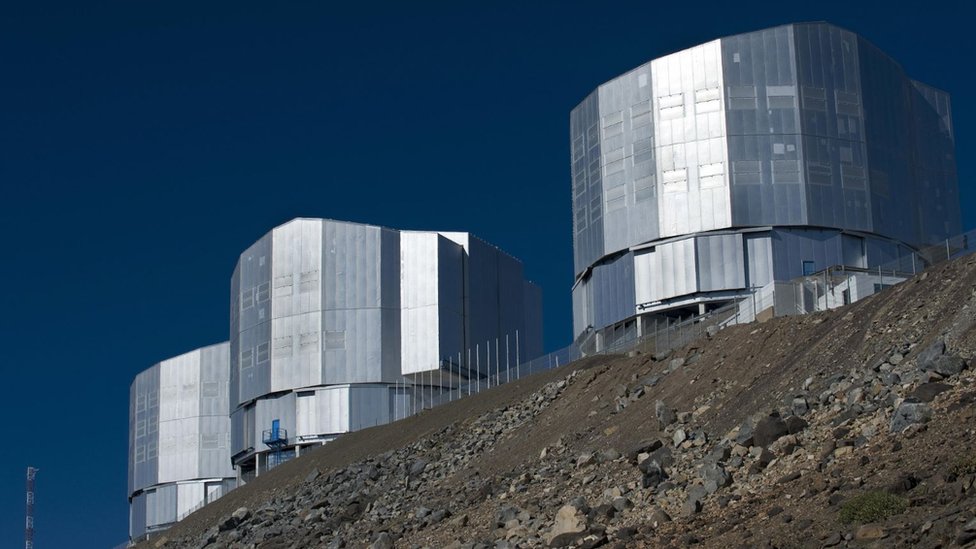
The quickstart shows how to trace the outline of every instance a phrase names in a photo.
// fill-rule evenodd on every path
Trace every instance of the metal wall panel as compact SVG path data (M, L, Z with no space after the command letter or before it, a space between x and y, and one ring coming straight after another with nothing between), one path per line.
M267 343L271 376L270 391L278 391L322 383L322 306L323 286L326 282L323 261L323 222L315 219L301 219L286 224L272 231L272 302L270 339Z
M743 289L746 285L746 279L743 242L742 234L720 234L722 235L701 236L696 238L696 268L698 275L698 291L718 291L734 289Z
M175 522L177 518L177 484L165 484L147 493L146 502L146 524L147 528L153 528Z
M806 224L806 197L802 189L803 177L800 168L802 160L802 143L798 136L800 127L793 30L791 26L783 26L721 39L726 98L729 160L732 188L732 219L735 226L749 226L783 224Z
M129 516L129 533L130 539L138 539L145 535L146 529L146 503L147 495L142 493L130 499Z
M867 268L867 260L865 250L864 238L855 235L841 234L841 246L842 264L848 266L862 268Z
M179 483L177 486L177 515L178 519L182 519L193 510L206 502L206 485L203 481L199 482Z
M600 111L602 200L604 244L605 253L610 253L627 248L634 243L656 239L659 235L654 129L655 120L652 111L651 63L647 63L601 86L598 90Z
M177 504L192 507L201 501L179 497L166 486L204 478L231 478L235 475L230 462L229 444L231 419L228 414L230 363L229 343L223 343L195 350L161 362L139 374L132 386L130 408L130 477L129 492L131 505L142 507L131 512L137 520L129 536L138 537L148 521L149 526L166 524L170 515L176 512ZM141 490L155 490L156 495L141 497ZM158 505L169 506L173 508L157 509Z
M227 413L227 398L229 370L229 345L225 343L200 349L163 361L137 376L133 386L130 438L139 442L130 449L130 461L134 466L130 471L130 494L155 484L205 477L232 476L226 444L231 423ZM206 458L200 452L199 443L203 436L222 441L219 456L208 450Z
M660 244L650 249L638 251L634 255L635 269L635 299L637 304L647 303L689 294L698 290L695 245L693 237L682 240Z
M761 233L747 233L743 235L746 248L747 274L747 284L751 287L763 287L773 281L773 266L772 249L769 232Z
M279 420L279 427L288 431L290 438L296 429L296 393L290 392L277 396L267 396L258 400L255 407L255 417L252 427L256 450L264 451L268 448L263 444L263 430L271 430L273 420Z
M525 305L525 328L519 332L519 351L518 358L523 362L530 360L542 355L544 351L543 334L543 297L541 288L534 283L526 281L524 284L523 301Z
M914 169L918 216L918 242L931 243L962 232L958 182L954 145L954 133L951 115L951 101L947 93L916 81L911 81L910 93L914 128Z
M772 231L771 240L773 249L774 265L774 275L776 280L789 280L803 275L803 261L812 261L814 271L820 271L828 267L841 264L842 258L841 254L840 235L837 231L812 229L777 229Z
M402 232L400 236L401 268L401 324L402 328L401 349L402 372L406 374L432 370L438 368L440 357L439 342L440 338L439 275L439 241L442 237L436 233L422 232Z
M570 125L573 190L573 234L575 271L578 276L589 265L604 255L602 176L601 136L603 132L599 103L599 94L595 91L571 112Z
M323 383L374 382L384 381L383 345L400 345L398 341L383 334L384 316L401 315L396 303L387 308L382 301L383 233L386 229L364 225L326 220L324 224L323 253L323 293L324 329L327 333L323 364ZM396 256L394 260L399 264L400 258Z
M159 414L159 376L160 368L158 363L137 375L130 388L129 420L128 491L130 495L158 482ZM151 447L156 450L151 452Z
M659 192L660 237L667 237L728 227L731 222L728 180L726 129L723 98L724 90L720 41L716 40L651 61L656 168Z
M498 250L478 238L471 236L468 246L468 275L469 301L468 317L469 335L468 344L472 351L472 368L480 364L481 372L487 374L488 368L489 352L494 353L494 342L499 333L498 272ZM488 349L489 341L492 348Z
M588 327L592 326L591 317L592 313L589 307L588 291L589 285L589 277L578 282L572 289L573 319L574 337L577 337L585 331Z
M853 33L825 24L794 25L797 54L798 83L800 90L804 161L807 177L805 189L807 194L808 214L807 224L870 231L872 227L871 210L866 180L867 162L857 37Z
M438 278L439 340L437 344L439 348L439 360L448 357L455 357L465 349L465 311L464 307L465 291L465 254L463 246L442 235L438 235L437 247L438 267Z
M591 321L594 326L605 326L629 317L635 313L634 255L628 252L594 267L590 282L593 295L593 317Z

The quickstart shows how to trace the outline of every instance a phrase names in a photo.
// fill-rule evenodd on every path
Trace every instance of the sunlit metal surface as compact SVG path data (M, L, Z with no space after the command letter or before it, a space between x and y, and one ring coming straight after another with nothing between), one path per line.
M229 343L222 343L195 350L161 362L137 375L130 388L129 473L130 538L137 539L150 532L164 528L203 504L215 499L235 486L235 473L230 462L230 421L228 417Z
M788 25L719 39L651 61L600 86L570 113L570 136L576 285L573 290L574 330L578 339L644 313L659 312L720 296L731 296L832 265L867 267L905 256L913 249L960 232L960 214L949 94L910 79L896 62L858 35L825 23Z
M395 420L407 389L434 393L468 376L487 375L490 363L498 366L537 356L542 353L541 296L537 286L525 280L521 262L468 233L395 230L355 223L318 219L296 219L272 230L242 253L231 280L231 456L244 481L268 467L268 449L261 441L261 434L275 419L291 436L283 460L299 454L302 448L330 440L339 434Z

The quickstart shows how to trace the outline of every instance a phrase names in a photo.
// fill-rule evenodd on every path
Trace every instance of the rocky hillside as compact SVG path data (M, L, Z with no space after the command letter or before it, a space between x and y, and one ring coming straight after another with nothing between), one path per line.
M395 424L354 433L280 467L192 515L146 547L233 548L372 547L684 547L948 547L974 544L976 533L976 375L969 367L976 352L976 258L965 258L937 268L874 297L837 311L729 328L671 354L590 358L429 411Z

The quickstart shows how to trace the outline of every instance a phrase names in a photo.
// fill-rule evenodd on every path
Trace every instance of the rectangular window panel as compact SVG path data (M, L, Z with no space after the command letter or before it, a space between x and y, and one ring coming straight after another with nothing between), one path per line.
M303 293L314 292L318 288L319 274L318 270L302 272L300 276L300 292Z
M241 351L240 361L240 365L241 369L253 367L254 364L253 359L253 348L249 348Z
M623 148L624 141L622 133L614 136L606 138L604 144L603 151L605 155L608 155L615 151L620 150Z
M599 138L600 134L597 124L592 124L587 130L587 141L590 149L591 149L599 145Z
M737 185L756 185L761 184L761 173L733 173L733 182Z
M623 124L624 123L620 122L604 128L603 133L604 139L614 136L619 135L623 133Z
M699 188L711 188L724 186L724 163L716 163L704 164L699 166Z
M731 97L729 100L729 108L732 110L753 110L757 109L757 98L753 97L749 98L741 98Z
M273 356L276 358L286 358L292 356L293 340L292 336L285 336L287 337L275 338L274 343Z
M270 284L266 282L259 285L256 290L256 301L259 303L267 301L270 299Z
M146 454L146 459L149 460L156 459L158 456L158 442L155 440L149 440L146 449L147 456Z
M684 116L684 98L682 93L659 97L658 101L660 116L662 120L680 118Z
M345 330L340 331L326 331L324 334L324 342L326 350L340 350L345 349Z
M655 179L653 175L652 175L635 180L635 201L639 203L652 199L656 196L656 192Z
M256 363L259 364L269 361L269 343L262 343L257 346L256 351Z
M607 211L609 212L617 210L623 208L626 204L625 200L626 196L622 194L621 196L611 199L607 201Z
M254 306L254 293L253 288L248 288L241 291L241 309L244 310L248 309Z
M211 381L206 381L202 383L202 396L205 398L215 398L219 396L219 383Z
M314 352L318 351L319 345L319 336L318 332L301 333L299 341L300 347L300 352L304 353L307 352Z
M623 115L622 111L618 111L606 115L603 119L603 127L606 128L613 126L617 124L622 123L623 119Z
M695 91L696 111L698 113L703 113L719 111L721 107L720 101L721 99L720 89L716 87L714 88L699 89Z
M816 111L826 112L826 94L824 88L810 87L804 86L802 89L802 96L801 96L803 108Z
M621 186L626 182L626 173L623 171L619 171L608 175L605 179L605 188L607 190Z
M292 295L293 289L293 279L292 275L286 275L284 276L276 277L274 281L274 297L282 297Z
M771 96L767 98L769 109L790 109L795 108L795 99L791 96Z
M863 189L866 187L866 180L864 168L853 166L841 165L842 184L844 188Z
M820 185L832 185L832 173L830 165L809 163L808 166L808 183Z
M573 150L573 160L574 162L578 160L584 156L585 150L582 134L574 139L572 148Z
M663 172L662 176L663 182L663 192L667 193L674 192L682 192L687 191L687 171L684 167L680 169L672 170Z
M610 162L607 163L605 167L605 174L608 175L617 172L622 172L624 169L624 160L623 158Z

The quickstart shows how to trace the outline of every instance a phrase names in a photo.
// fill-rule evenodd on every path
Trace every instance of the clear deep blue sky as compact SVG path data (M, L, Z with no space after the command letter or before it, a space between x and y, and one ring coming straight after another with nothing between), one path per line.
M5 439L0 446L0 547L22 544L25 466L38 465L37 548L110 547L127 536L126 470L128 385L135 374L160 360L228 337L229 278L238 254L269 229L296 216L328 217L403 228L471 231L517 256L544 290L547 349L570 341L571 232L568 111L599 84L650 59L718 37L794 21L826 20L861 33L901 62L911 76L952 92L965 228L974 227L973 152L976 134L969 16L949 3L780 2L775 5L723 1L710 10L689 2L408 3L412 8L371 3L340 9L317 2L244 3L131 1L98 3L73 1L8 3L0 8L0 283L0 388Z

